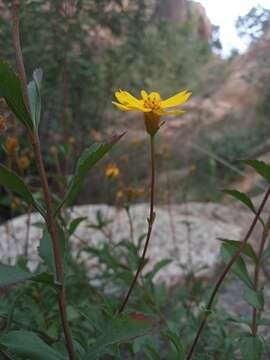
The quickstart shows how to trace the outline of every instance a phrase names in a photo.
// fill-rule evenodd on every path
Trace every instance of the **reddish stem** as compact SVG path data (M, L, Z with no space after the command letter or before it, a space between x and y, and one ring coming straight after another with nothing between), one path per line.
M60 314L70 360L75 360L76 358L68 322L67 315L65 297L65 292L63 284L64 280L64 275L63 270L56 222L53 216L53 210L51 197L49 189L47 177L42 156L38 134L36 130L29 132L30 140L33 148L36 164L39 174L44 196L47 211L46 218L46 223L51 236L53 249L54 259L56 271L56 279L62 286L58 296L58 302ZM19 18L20 0L13 0L12 5L12 29L13 41L19 74L22 85L23 95L25 105L30 113L30 105L27 87L27 81L23 58L21 50L19 24Z
M155 219L154 206L155 179L155 161L154 140L154 136L150 136L150 142L151 164L151 174L150 197L150 212L148 220L148 229L145 243L142 255L140 259L138 267L135 275L131 283L128 291L121 306L118 311L119 314L122 313L126 306L128 302L130 296L134 288L137 281L139 275L144 266L145 258L149 243L151 236L153 224Z
M270 193L270 187L269 187L262 201L258 210L246 235L242 241L238 249L236 250L231 259L222 272L218 280L217 281L212 293L209 301L207 305L203 320L202 321L197 332L192 344L187 355L186 360L190 360L192 357L196 346L206 323L216 295L225 278L232 266L243 250L251 235L259 219L263 209L269 197Z

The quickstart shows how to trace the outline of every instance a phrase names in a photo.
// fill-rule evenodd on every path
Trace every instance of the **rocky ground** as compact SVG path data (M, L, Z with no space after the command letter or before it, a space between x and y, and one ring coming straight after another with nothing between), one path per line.
M216 275L222 268L219 254L220 244L218 238L241 239L250 223L253 216L241 206L234 204L224 205L216 204L188 203L180 205L174 205L169 208L164 206L156 208L156 220L148 254L150 258L148 269L152 267L158 261L165 258L173 258L172 262L159 273L155 281L164 281L169 285L173 284L182 277L185 270L191 268L199 275L206 275L215 281ZM72 249L75 255L80 244L98 245L108 241L117 242L124 239L130 239L130 227L126 212L106 205L88 205L75 207L68 212L72 219L81 216L88 218L80 224L71 240ZM27 216L23 215L12 220L0 227L0 261L4 263L13 263L16 255L24 253L27 235L26 228ZM219 302L220 307L233 314L245 315L250 314L250 308L242 299L242 294L241 284L231 275L222 289ZM41 230L33 224L42 220L37 214L32 214L30 219L29 246L29 264L33 269L39 260L37 249L41 234ZM148 208L147 204L140 204L132 207L131 212L135 242L141 234L146 233L147 225ZM97 211L101 211L104 219L113 219L111 223L106 226L103 233L88 226L96 223L96 217ZM262 274L262 280L265 285L266 299L266 309L270 309L269 295L270 291L267 278ZM257 227L251 240L256 248L256 240L261 232ZM87 261L88 256L83 253L79 256L82 261ZM264 328L263 332L268 332L268 328ZM87 264L91 268L92 262Z

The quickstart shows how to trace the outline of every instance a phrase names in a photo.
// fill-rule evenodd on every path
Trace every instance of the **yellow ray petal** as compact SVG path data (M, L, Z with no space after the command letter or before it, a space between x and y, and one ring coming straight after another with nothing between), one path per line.
M148 95L148 94L145 90L141 90L141 96L143 100L147 100L146 99Z
M128 105L129 108L135 110L137 110L143 112L150 112L153 110L149 108L146 108L142 105L130 105L132 104Z
M141 106L141 101L129 93L125 91L121 91L115 92L115 96L116 98L121 104L126 105L132 104L133 105L137 105Z
M183 110L167 111L159 110L155 110L153 111L156 115L161 116L168 116L181 115L185 113L185 111Z
M121 110L126 111L130 111L133 110L124 105L120 104L116 102L112 102L112 104L113 104L118 108Z
M185 90L161 102L161 108L168 108L177 106L182 104L188 100L192 93Z

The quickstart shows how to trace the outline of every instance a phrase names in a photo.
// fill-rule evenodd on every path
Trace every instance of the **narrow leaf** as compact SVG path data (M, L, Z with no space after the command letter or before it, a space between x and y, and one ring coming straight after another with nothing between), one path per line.
M164 259L155 264L153 270L146 274L146 279L152 281L155 275L164 267L170 264L173 260L171 259Z
M257 256L252 246L248 243L246 243L242 251L242 253L249 257L250 258L255 262L257 261ZM235 250L241 246L243 244L239 241L226 239L222 238L218 238L218 240L220 240L224 243L228 244L234 247L235 249Z
M41 205L35 200L32 194L21 178L14 172L3 165L0 164L0 185L7 188L11 191L22 197L27 203L31 205L44 217L45 217L45 211Z
M232 270L237 277L244 282L247 286L252 288L253 285L248 273L245 263L242 257L240 256L239 256L232 267ZM223 244L221 249L221 253L224 261L227 265L231 259L235 252L235 247L229 244Z
M44 224L42 237L38 248L39 255L43 260L51 272L55 273L55 266L53 250L52 242L50 234L46 225L45 226ZM63 231L59 225L57 225L58 237L60 247L61 257L64 264L65 259L66 249L66 242L65 235Z
M17 266L12 266L8 265L0 264L0 288L4 288L10 286L12 286L27 280L31 280L37 282L45 283L54 286L56 286L53 275L48 273L40 273L34 274L29 272L22 269Z
M38 68L40 69L36 69L33 73L33 79L28 85L28 92L30 104L32 118L36 128L38 128L39 122L40 122L41 110L41 85L43 74L42 69Z
M246 194L241 192L237 190L232 189L224 189L223 192L229 195L230 195L238 200L248 207L252 212L256 213L256 210L251 200Z
M126 315L120 315L114 318L108 323L107 327L103 330L102 335L98 337L96 342L90 350L88 351L84 360L93 359L91 360L98 359L106 353L109 346L127 342L137 337L142 336L149 332L152 327L152 321L144 316L138 316L140 315L134 316L132 314L128 316Z
M8 105L13 112L16 116L23 124L27 129L32 130L33 128L33 122L29 113L24 103L23 96L22 88L20 80L18 76L4 60L0 60L0 97L4 97Z
M246 287L244 291L244 296L243 294L244 299L248 302L248 304L255 308L259 310L262 310L264 306L264 299L263 292L261 291L255 291L252 289L248 287Z
M264 162L263 161L255 160L243 160L241 162L254 168L258 174L265 178L265 179L270 185L270 166Z
M78 161L75 170L74 174L71 181L68 189L61 204L57 207L56 214L61 209L64 204L68 205L72 203L80 189L82 183L94 165L120 140L126 132L124 132L119 135L113 137L107 142L100 143L96 143L91 146L84 151Z
M72 221L69 226L68 233L70 237L74 232L75 232L77 228L80 224L83 221L87 219L87 217L79 217L73 220Z
M28 331L22 330L17 331L12 331L0 337L0 344L8 349L9 352L25 359L38 360L44 360L46 357L46 360L65 360L66 358L60 353L48 345L38 337L35 333Z
M240 349L243 359L248 360L261 360L262 356L263 346L261 340L257 337L249 335L241 339L240 344Z

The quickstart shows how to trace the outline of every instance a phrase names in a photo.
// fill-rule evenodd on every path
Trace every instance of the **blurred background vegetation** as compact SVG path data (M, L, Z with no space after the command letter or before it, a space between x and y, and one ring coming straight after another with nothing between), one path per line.
M248 110L234 111L220 116L214 113L208 115L210 109L215 109L222 94L223 85L249 58L233 52L227 60L220 55L221 46L218 35L218 27L211 25L201 5L195 2L180 0L168 0L165 7L163 0L75 0L33 1L23 1L21 18L22 42L27 74L30 81L34 69L40 67L44 70L43 90L43 119L41 126L43 149L47 157L47 165L51 180L60 196L72 170L75 161L84 146L124 127L130 130L126 140L92 176L78 200L79 203L102 202L115 203L118 192L125 185L145 187L147 183L148 164L146 144L141 131L144 122L129 114L121 114L111 106L114 91L121 88L138 95L141 89L160 91L165 98L185 88L192 91L194 95L189 111L191 119L187 117L187 127L170 131L166 130L159 136L159 183L167 189L158 193L158 200L162 202L170 187L174 188L174 201L183 202L182 188L188 189L190 200L209 201L219 201L221 197L219 190L241 176L232 167L240 167L236 160L252 156L255 148L260 154L268 148L270 75L262 70L269 67L268 47L262 55L252 56L258 67L246 72L247 87L255 82L260 91L260 98ZM6 134L19 139L19 147L14 153L12 164L18 167L18 162L26 152L29 162L27 168L21 170L27 177L29 184L35 189L35 173L22 131L16 127L11 115L6 112L4 103L0 103L0 111L9 121L8 133L1 136L1 159L8 162L5 148ZM269 10L257 7L236 22L240 36L250 38L254 47L269 29ZM11 35L9 4L0 2L0 42L1 56L15 67L15 61ZM105 166L112 163L120 169L120 175L115 179L104 178ZM190 168L197 169L193 181L190 177ZM207 110L202 105L206 100L210 101ZM3 199L2 204L10 206L10 200ZM65 177L60 177L60 169L64 171ZM262 143L267 145L258 150ZM222 121L215 121L218 116Z

